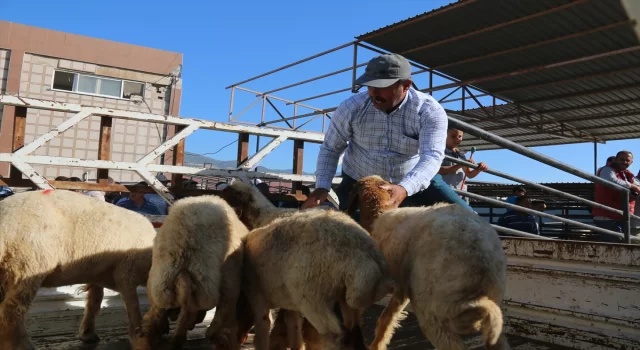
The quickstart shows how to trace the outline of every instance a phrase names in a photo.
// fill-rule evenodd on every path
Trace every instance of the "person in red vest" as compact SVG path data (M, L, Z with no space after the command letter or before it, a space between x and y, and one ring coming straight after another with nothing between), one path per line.
M637 195L640 191L640 184L635 178L633 174L628 168L633 162L633 154L629 151L621 151L616 154L615 161L599 169L596 175L604 179L629 189L633 192L630 197L629 205L630 213L634 213L634 209ZM594 207L592 211L595 226L605 229L622 233L622 215L617 214L610 211ZM611 207L622 210L622 192L610 188L599 184L595 184L595 202ZM610 242L621 242L621 239L608 235L603 235L602 240Z

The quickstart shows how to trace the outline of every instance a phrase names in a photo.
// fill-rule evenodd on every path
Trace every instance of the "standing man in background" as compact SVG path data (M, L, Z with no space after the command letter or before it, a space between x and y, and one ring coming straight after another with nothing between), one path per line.
M359 178L377 174L392 184L384 187L392 195L388 205L393 207L404 206L427 206L439 202L458 203L472 212L472 208L446 184L438 173L443 159L447 135L448 117L442 106L431 96L416 90L412 87L411 66L405 58L396 54L385 54L370 60L363 75L355 81L357 86L367 86L368 91L353 95L341 103L334 113L318 156L316 175L316 188L302 205L303 209L317 206L326 200L341 154L345 151L342 167L342 181L336 190L341 210L346 209L349 192Z
M480 173L489 167L483 162L479 163L476 169L470 170L469 167L463 166L446 159L444 159L440 168L439 173L442 177L443 181L453 188L463 191L467 191L467 186L463 183L465 176L470 179L474 178ZM460 130L450 127L447 129L447 136L445 154L450 157L467 161L476 164L472 159L468 160L464 154L458 148L462 141L464 133Z

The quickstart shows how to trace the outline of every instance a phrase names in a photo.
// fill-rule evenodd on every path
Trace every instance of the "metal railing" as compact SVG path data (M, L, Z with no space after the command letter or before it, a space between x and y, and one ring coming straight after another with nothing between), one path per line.
M553 219L566 223L589 229L592 231L614 236L623 239L625 243L640 243L640 238L631 237L631 218L640 218L630 213L629 199L631 194L629 189L561 162L482 129L464 122L454 117L455 113L449 113L449 124L455 128L502 147L560 170L618 191L622 192L622 210L613 208L542 185L493 170L485 170L487 173L532 186L557 195L622 215L623 221L623 233L608 230L576 221L500 201L464 191L455 190L458 194L510 209ZM470 167L477 168L475 164L447 156L448 160Z

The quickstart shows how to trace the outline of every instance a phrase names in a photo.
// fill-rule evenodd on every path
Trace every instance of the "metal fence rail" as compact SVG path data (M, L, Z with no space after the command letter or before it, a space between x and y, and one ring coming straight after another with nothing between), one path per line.
M449 125L469 134L473 135L480 139L490 142L530 158L590 181L613 189L622 192L622 210L620 211L623 217L623 234L574 221L524 208L516 206L518 210L536 214L541 216L550 217L557 220L588 228L595 232L599 232L611 235L622 236L625 243L631 243L632 239L631 234L631 215L629 205L630 191L629 189L566 164L547 156L527 148L504 138L455 118L456 113L448 113L449 117ZM497 201L481 196L475 195L471 196L464 191L467 196L492 203L504 206L509 208L509 204ZM610 210L613 209L605 206L604 209ZM634 242L640 242L634 237Z

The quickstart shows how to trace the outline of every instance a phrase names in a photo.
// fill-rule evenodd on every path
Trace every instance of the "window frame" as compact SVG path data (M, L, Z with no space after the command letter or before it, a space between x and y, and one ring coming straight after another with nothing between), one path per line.
M146 83L139 81L125 79L121 79L110 77L93 74L85 72L54 68L51 81L50 88L51 91L56 91L91 96L115 99L127 101L134 101L130 98L124 98L124 83L128 82L142 85L143 94L141 97L144 101L144 92L146 89ZM117 96L95 93L82 92L77 90L79 81L79 77L80 75L101 79L116 81L120 81L120 95ZM55 75L57 71L73 74L74 78L71 91L54 88Z

